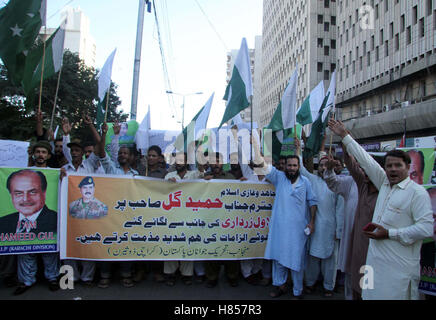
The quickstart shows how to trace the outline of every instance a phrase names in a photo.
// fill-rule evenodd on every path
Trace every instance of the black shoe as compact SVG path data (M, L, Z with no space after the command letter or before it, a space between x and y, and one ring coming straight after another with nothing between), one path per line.
M49 286L48 286L50 291L56 291L60 289L58 281L54 280L49 282Z
M176 281L176 276L173 274L169 274L171 275L166 275L166 285L171 287L175 285Z
M304 299L304 295L303 294L299 294L301 295L295 296L292 292L291 296L291 300L302 300Z
M185 285L192 285L193 281L192 280L192 276L182 276L182 280Z
M20 295L22 294L32 287L33 286L28 286L22 283L21 282L13 293L13 295Z
M207 280L206 283L206 287L209 288L213 288L217 285L218 281L219 280Z
M196 283L204 283L205 279L206 279L205 275L201 275L203 276L197 276L195 279Z
M258 285L259 283L259 279L257 275L255 274L253 274L251 275L244 280L246 280L248 284L253 285Z

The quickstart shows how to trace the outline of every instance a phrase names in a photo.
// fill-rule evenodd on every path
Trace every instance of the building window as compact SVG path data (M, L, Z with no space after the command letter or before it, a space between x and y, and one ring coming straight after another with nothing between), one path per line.
M395 37L395 51L398 51L399 49L399 34L396 34Z
M389 44L387 39L385 42L385 56L388 57L389 55Z
M318 38L318 42L317 46L320 48L323 48L323 39L322 38Z
M432 12L433 7L432 4L432 0L427 0L426 10L427 12L427 16L430 16Z
M336 16L331 16L331 24L332 26L336 26Z
M330 75L328 70L325 70L324 73L324 80L329 80L330 79Z
M323 63L319 62L317 64L317 72L322 72L323 70Z
M379 6L378 3L375 7L375 19L379 19Z
M419 31L420 37L424 37L425 33L425 29L424 18L422 18L421 20L420 18Z
M376 57L376 61L379 61L379 48L377 45L375 53Z
M368 50L367 57L367 66L370 66L371 62L371 56L369 51Z
M324 8L329 8L329 0L324 0Z
M323 15L318 15L318 24L322 24L324 22Z
M331 64L331 68L330 69L332 72L336 70L336 64Z
M393 39L394 35L394 27L393 23L394 22L390 23L390 39Z
M409 26L408 28L407 26L406 37L407 41L407 45L410 45L411 43L411 26Z
M329 28L330 24L327 22L325 22L324 25L324 30L325 32L329 32Z
M327 56L330 54L330 47L329 46L325 46L324 49L324 55Z
M336 40L333 40L332 38L331 43L331 47L332 49L336 49Z
M405 15L403 14L400 19L400 31L401 33L405 31Z
M380 31L380 45L383 45L384 39L384 33L382 28Z
M414 26L417 23L418 19L418 15L417 6L414 6L412 10L412 22Z

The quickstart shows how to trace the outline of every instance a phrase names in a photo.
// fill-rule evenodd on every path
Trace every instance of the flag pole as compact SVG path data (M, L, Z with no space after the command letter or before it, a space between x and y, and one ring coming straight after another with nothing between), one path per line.
M43 78L45 66L46 45L46 39L47 29L45 25L45 31L43 43L43 51L42 64L41 73L40 86L39 95L38 112L41 112L42 96Z
M110 86L107 92L106 102L106 106L105 113L104 122L107 122L107 117L109 102L109 100Z
M330 135L330 139L329 154L329 158L331 157L332 151L333 136L333 132L332 131ZM335 113L333 113L333 118L335 121Z
M57 102L58 95L60 84L61 75L62 71L62 66L61 66L58 77L57 84L54 101L53 106L51 119L50 126L50 130L52 129L54 120L54 115Z
M253 96L250 96L250 120L251 124L250 137L250 163L254 162L253 161Z

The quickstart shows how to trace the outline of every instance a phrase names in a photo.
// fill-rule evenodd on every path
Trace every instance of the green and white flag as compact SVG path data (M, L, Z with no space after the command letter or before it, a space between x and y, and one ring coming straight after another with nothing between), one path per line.
M34 44L40 30L45 14L46 0L10 0L7 5L0 10L0 57L8 71L9 77L15 85L20 84L23 78L27 54Z
M323 112L322 119L323 122L325 122L327 117L331 110L333 114L335 111L335 104L336 84L336 71L334 71L330 82L329 88L327 92L326 97L327 101L326 102L326 106Z
M310 158L316 156L319 152L323 138L324 138L327 125L328 121L328 116L330 112L334 110L335 93L336 83L336 78L335 76L336 72L334 72L332 76L329 88L319 112L317 120L313 123L310 136L307 139L303 153L303 158Z
M174 145L178 151L182 151L187 152L189 144L195 141L202 139L206 132L207 123L212 105L214 97L214 92L206 103L192 120L190 123L177 138Z
M278 131L293 128L296 123L296 97L298 74L298 66L290 78L288 85L278 106L268 127L270 129L273 131Z
M225 95L223 99L227 101L224 115L219 128L221 128L223 124L235 117L239 113L250 105L250 99L253 95L252 75L251 70L250 59L246 39L243 37L240 49L237 56L233 70L231 79L227 87Z
M44 49L44 44L42 43L35 49L30 52L27 57L26 62L24 75L22 83L25 94L29 95L32 90L40 85L43 64L44 62L44 69L43 80L47 79L57 73L61 68L63 61L65 31L66 30L60 27L55 32L45 43L45 57L43 63Z
M303 103L297 111L297 122L302 125L312 124L317 118L319 114L319 111L321 107L325 97L324 84L322 80L310 93L308 97L304 101Z

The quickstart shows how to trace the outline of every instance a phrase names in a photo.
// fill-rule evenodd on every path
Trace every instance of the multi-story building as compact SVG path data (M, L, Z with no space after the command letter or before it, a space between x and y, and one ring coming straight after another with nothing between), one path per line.
M65 37L64 48L74 53L78 53L79 57L88 67L96 67L96 43L90 32L90 19L84 14L80 8L74 8L68 7L61 12L61 21L66 22L65 27ZM57 30L54 28L47 28L43 27L40 33L48 37Z
M339 118L352 130L354 136L362 142L371 142L396 139L402 136L404 129L404 119L407 119L407 130L411 136L436 135L436 0L354 0L339 0L338 4L337 25L337 64L338 68L336 104Z
M298 66L297 106L298 108L310 92L320 81L324 80L325 87L328 87L331 76L336 67L336 52L337 42L336 38L337 26L337 19L336 15L337 1L331 0L265 0L263 10L263 30L262 63L263 67L262 76L261 101L262 108L259 117L259 125L264 126L268 125L288 84L291 75Z

